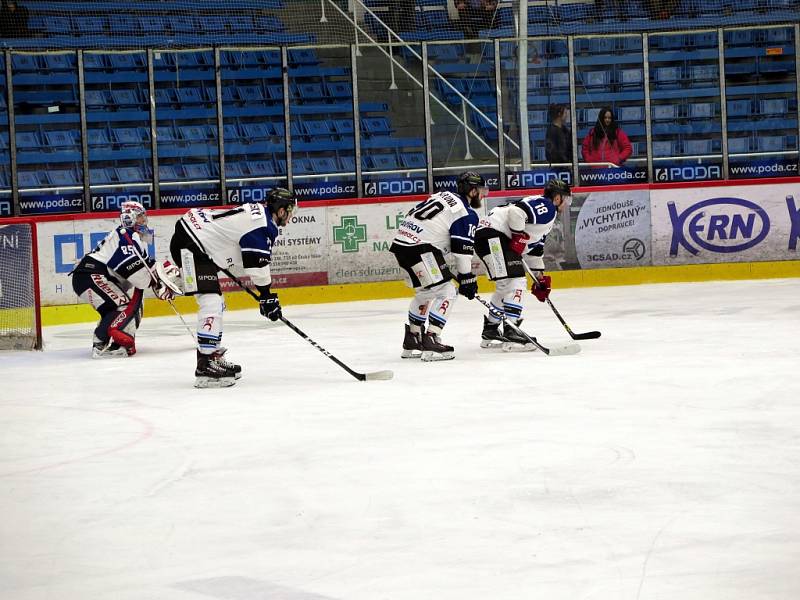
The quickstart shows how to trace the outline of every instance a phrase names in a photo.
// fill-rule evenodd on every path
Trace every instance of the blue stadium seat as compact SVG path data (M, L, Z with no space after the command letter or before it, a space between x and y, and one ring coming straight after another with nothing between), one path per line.
M249 175L246 168L246 163L236 162L225 162L225 169L226 179L233 178L239 178L248 177Z
M569 88L569 72L556 72L550 74L549 79L549 84L550 88L555 89L562 89Z
M740 29L738 30L730 30L725 32L724 37L726 46L751 46L754 42L754 30L750 29Z
M385 135L391 133L392 130L386 117L369 117L361 119L361 132L371 135Z
M668 157L677 155L676 148L676 142L673 140L668 140L666 141L654 141L652 145L653 149L653 157Z
M143 127L125 127L112 129L112 135L116 143L124 145L138 145L150 140L149 139L149 132L147 128Z
M58 187L73 186L79 183L78 175L73 169L61 169L49 171L46 174L50 184Z
M353 135L354 131L354 124L352 119L334 119L331 123L334 131L340 135L346 136Z
M690 77L694 82L703 81L718 81L718 65L709 64L707 65L692 65L690 68Z
M399 168L397 157L393 154L376 154L370 156L370 158L375 170L395 170Z
M582 75L583 84L585 88L607 88L610 82L610 72L605 70L603 71L585 71Z
M748 99L739 99L735 100L727 100L727 114L728 118L744 117L748 118L752 116L752 102Z
M118 107L129 107L138 106L143 103L139 97L136 89L117 89L111 91L111 98L114 104Z
M756 63L748 60L744 62L725 62L725 73L727 77L747 78L745 77L755 76L757 66Z
M241 123L241 129L244 134L244 137L250 140L262 140L271 137L271 132L266 123Z
M190 163L182 165L187 178L195 180L202 179L206 180L208 179L212 179L211 171L207 163Z
M728 137L728 150L729 154L745 154L751 152L751 137Z
M426 168L425 154L418 152L407 152L400 154L400 160L403 167L410 169Z
M579 112L579 119L581 123L586 124L594 124L597 120L600 109L600 107L594 107L590 108L586 108Z
M31 188L42 187L46 184L40 179L39 173L35 171L24 171L20 170L17 173L18 184L20 188Z
M45 140L48 146L56 148L72 147L77 144L80 133L77 131L56 130L54 131L44 131Z
M76 71L76 57L74 53L57 53L55 54L46 54L43 56L45 64L45 68L51 71Z
M194 143L205 143L211 136L208 127L203 125L185 125L177 127L181 139Z
M767 152L782 151L787 150L786 137L781 135L775 136L756 136L756 147L758 152Z
M250 33L253 29L253 22L250 17L238 16L229 16L227 18L228 24L232 33Z
M702 139L698 140L684 140L683 145L683 153L686 155L705 155L712 154L713 150L713 141L709 139Z
M116 167L116 178L120 183L139 182L143 182L147 180L144 169L140 167Z
M285 134L285 125L283 121L274 121L266 123L271 129L272 134L277 136L283 138ZM291 127L292 136L300 133L296 131L297 127L296 122L292 122Z
M529 124L534 125L547 125L549 121L548 112L547 110L529 110L528 115Z
M172 165L159 164L159 181L175 181L179 180L183 178L183 174L179 171L179 167Z
M111 68L117 71L134 70L146 67L146 60L143 53L136 53L124 52L122 53L109 53L108 58Z
M678 106L673 104L668 105L656 105L652 106L652 117L653 121L675 121L678 117Z
M318 100L324 98L325 96L321 83L300 83L295 85L296 97L302 100Z
M659 89L675 88L678 87L681 77L681 68L676 66L669 66L667 67L658 67L654 68L652 73L653 77L653 81Z
M456 62L461 58L461 54L459 52L460 46L453 44L432 44L428 46L428 57L430 61L452 62Z
M320 63L315 50L311 48L305 49L288 49L288 59L289 65L295 66L300 65L310 65L312 66Z
M90 168L89 172L90 184L97 185L109 184L113 182L113 174L108 172L110 171L105 168Z
M355 172L356 169L355 164L355 160L354 156L348 155L340 155L339 158L339 163L342 171L349 172ZM362 157L362 163L366 157Z
M311 166L313 172L318 174L329 173L334 173L338 171L338 164L334 157L310 157Z
M637 88L643 86L644 79L643 70L640 68L626 68L624 69L620 69L617 73L617 81L623 89L630 88Z
M39 71L41 67L37 56L24 54L12 54L12 68L15 73L27 71Z
M292 161L292 167L294 175L306 175L314 173L314 169L310 159L306 157L295 157Z
M773 27L766 30L766 41L771 44L790 43L792 40L792 34L790 29Z
M242 136L239 130L239 126L234 123L223 124L223 137L226 142L238 142ZM226 167L227 169L227 162Z
M666 35L652 35L651 40L654 46L662 50L681 50L685 49L686 43L685 36L682 34L670 34Z
M16 147L20 149L37 149L43 146L36 131L16 131L15 141L16 139Z
M202 104L204 101L202 92L200 88L192 87L182 87L176 89L177 98L179 103L183 105L198 104Z
M785 60L780 58L764 57L760 57L758 64L758 72L762 75L785 75L795 71L794 60Z
M257 85L247 85L243 86L237 86L237 95L246 103L260 103L264 101L264 95L261 87Z
M616 117L619 122L623 123L640 122L644 121L644 106L624 106L618 108L616 112Z
M787 98L772 98L768 99L761 99L758 101L759 109L759 114L773 116L783 116L787 114L789 104Z
M251 175L256 176L271 176L277 174L274 162L270 159L263 159L265 160L249 161L247 163L247 168Z
M144 35L157 35L163 33L166 25L163 17L155 16L139 16L137 20L140 28Z
M91 16L85 16L75 15L73 18L73 22L78 35L85 35L89 36L103 33L109 29L109 22L107 18L101 15Z
M177 103L177 99L174 90L170 88L157 88L155 91L156 103L162 105L172 105Z
M0 131L0 150L4 150L9 148L9 133L6 131Z
M256 31L263 32L280 32L284 30L284 26L281 20L277 17L269 15L258 15L254 17L253 21Z
M715 107L714 103L706 102L699 103L693 103L689 104L689 111L688 115L690 119L710 119L714 117L715 113Z
M607 54L614 53L617 49L617 38L609 37L602 37L598 38L591 38L589 41L589 52L592 54Z
M199 22L204 32L209 33L219 33L227 31L227 23L226 19L220 16L206 15L199 17Z
M156 128L156 133L157 139L159 143L168 142L175 142L179 140L179 136L175 130L171 125L158 125Z
M98 107L104 107L107 105L111 104L111 98L109 92L102 90L85 90L85 101L87 108Z
M303 122L306 133L313 138L314 137L319 137L330 136L335 133L327 120L307 120Z
M352 85L348 82L344 82L338 81L336 82L326 82L327 93L331 98L342 99L352 99Z
M196 34L198 30L198 26L192 17L187 15L182 15L180 16L172 16L167 19L167 25L174 33L185 33Z
M271 100L283 102L283 86L280 84L274 84L272 85L267 85L266 90L268 95Z

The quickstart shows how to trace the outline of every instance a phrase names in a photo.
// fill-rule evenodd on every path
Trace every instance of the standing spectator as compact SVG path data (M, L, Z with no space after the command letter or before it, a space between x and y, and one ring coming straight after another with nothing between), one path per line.
M546 139L545 154L546 158L549 163L572 163L573 154L572 133L569 127L566 126L565 121L567 114L567 106L560 104L552 104L549 108L549 115L550 121L546 133Z
M416 5L415 0L394 0L388 4L388 11L386 19L386 23L395 33L412 31L416 30L416 19L415 15Z
M611 107L603 107L598 114L597 122L584 139L582 144L583 160L588 163L611 163L616 166L621 166L630 156L632 152L632 147L628 137L618 126ZM594 165L602 169L605 165Z
M496 0L455 0L455 6L459 16L459 24L466 39L473 39L478 37L478 31L485 29L492 29L496 27L496 22L498 4Z
M0 10L0 37L5 38L16 38L29 36L30 32L28 26L29 15L27 8L20 5L14 0L3 0Z

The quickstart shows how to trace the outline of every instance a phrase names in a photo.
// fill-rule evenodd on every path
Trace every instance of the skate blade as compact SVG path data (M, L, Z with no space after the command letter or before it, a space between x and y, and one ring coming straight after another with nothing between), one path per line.
M406 359L410 359L408 358L414 359L421 358L422 352L418 350L403 350L401 354L401 358Z
M204 377L196 377L194 387L199 389L231 387L235 384L235 378L228 377L216 378Z
M454 352L447 352L441 353L430 351L424 351L421 356L421 360L424 362L430 362L451 360L455 358Z
M536 351L537 347L533 344L528 343L524 344L517 343L513 342L505 342L502 346L503 352L529 352Z
M482 340L479 347L486 349L492 349L501 348L504 342L497 340Z

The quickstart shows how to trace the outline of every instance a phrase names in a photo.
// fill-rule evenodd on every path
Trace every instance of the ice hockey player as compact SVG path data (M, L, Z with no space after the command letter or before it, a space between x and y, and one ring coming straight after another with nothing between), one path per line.
M543 257L545 240L554 225L557 214L566 204L571 192L569 184L559 179L552 179L547 182L542 196L527 196L518 201L501 205L491 210L486 218L481 219L475 241L476 253L486 267L489 278L497 284L491 299L492 312L484 318L481 347L487 348L501 346L507 351L533 351L536 347L509 326L500 331L501 320L497 315L503 315L518 327L522 321L523 297L527 285L523 260L535 277L530 292L543 303L549 295L551 288L551 278L543 272L545 267Z
M165 300L173 299L174 293L158 276L153 268L154 260L148 256L147 248L153 233L147 226L147 215L143 204L133 201L126 201L121 204L120 225L111 232L89 253L82 258L71 274L73 290L82 300L91 304L101 317L94 331L92 358L126 357L135 354L135 335L142 318L143 293L146 288L152 288L156 296Z
M195 296L198 306L197 337L197 363L195 373L195 388L230 387L241 377L241 367L226 360L223 355L227 351L222 345L224 301L218 275L221 267L232 271L235 276L247 275L258 291L261 314L274 322L282 316L278 295L270 291L271 278L270 266L274 241L279 234L279 228L286 225L296 207L296 197L286 188L274 188L268 195L264 203L246 203L239 206L222 209L195 208L190 210L177 222L169 248L174 262L181 267L185 294Z
M410 304L401 357L406 358L421 358L424 362L454 359L454 348L441 342L441 333L447 321L447 315L459 293L472 300L477 292L477 281L471 267L478 216L474 209L481 207L483 198L488 194L484 178L476 172L466 171L457 177L457 194L447 191L437 192L410 210L402 221L390 249L400 266L407 271L416 294ZM454 258L459 286L457 293L446 257L451 252Z

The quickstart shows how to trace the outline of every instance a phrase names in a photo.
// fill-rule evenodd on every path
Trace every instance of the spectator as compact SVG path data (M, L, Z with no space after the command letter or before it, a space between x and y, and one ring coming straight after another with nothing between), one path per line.
M25 37L31 34L28 26L29 15L27 8L20 5L14 0L3 0L0 10L0 37L5 38L14 38Z
M546 133L546 139L545 154L546 158L549 163L572 163L573 146L572 141L572 134L570 128L566 126L565 121L567 114L567 106L560 104L552 104L549 108L549 115L550 121Z
M650 19L666 20L671 18L677 6L678 2L677 0L646 0L646 5Z
M628 137L618 126L611 107L603 107L598 114L597 122L584 139L582 144L583 160L588 163L611 163L616 166L621 166L630 156L632 152L632 147ZM605 165L594 165L602 169Z
M467 39L473 39L478 37L478 31L485 29L494 29L497 25L497 0L455 0L455 6L459 16L459 24Z

